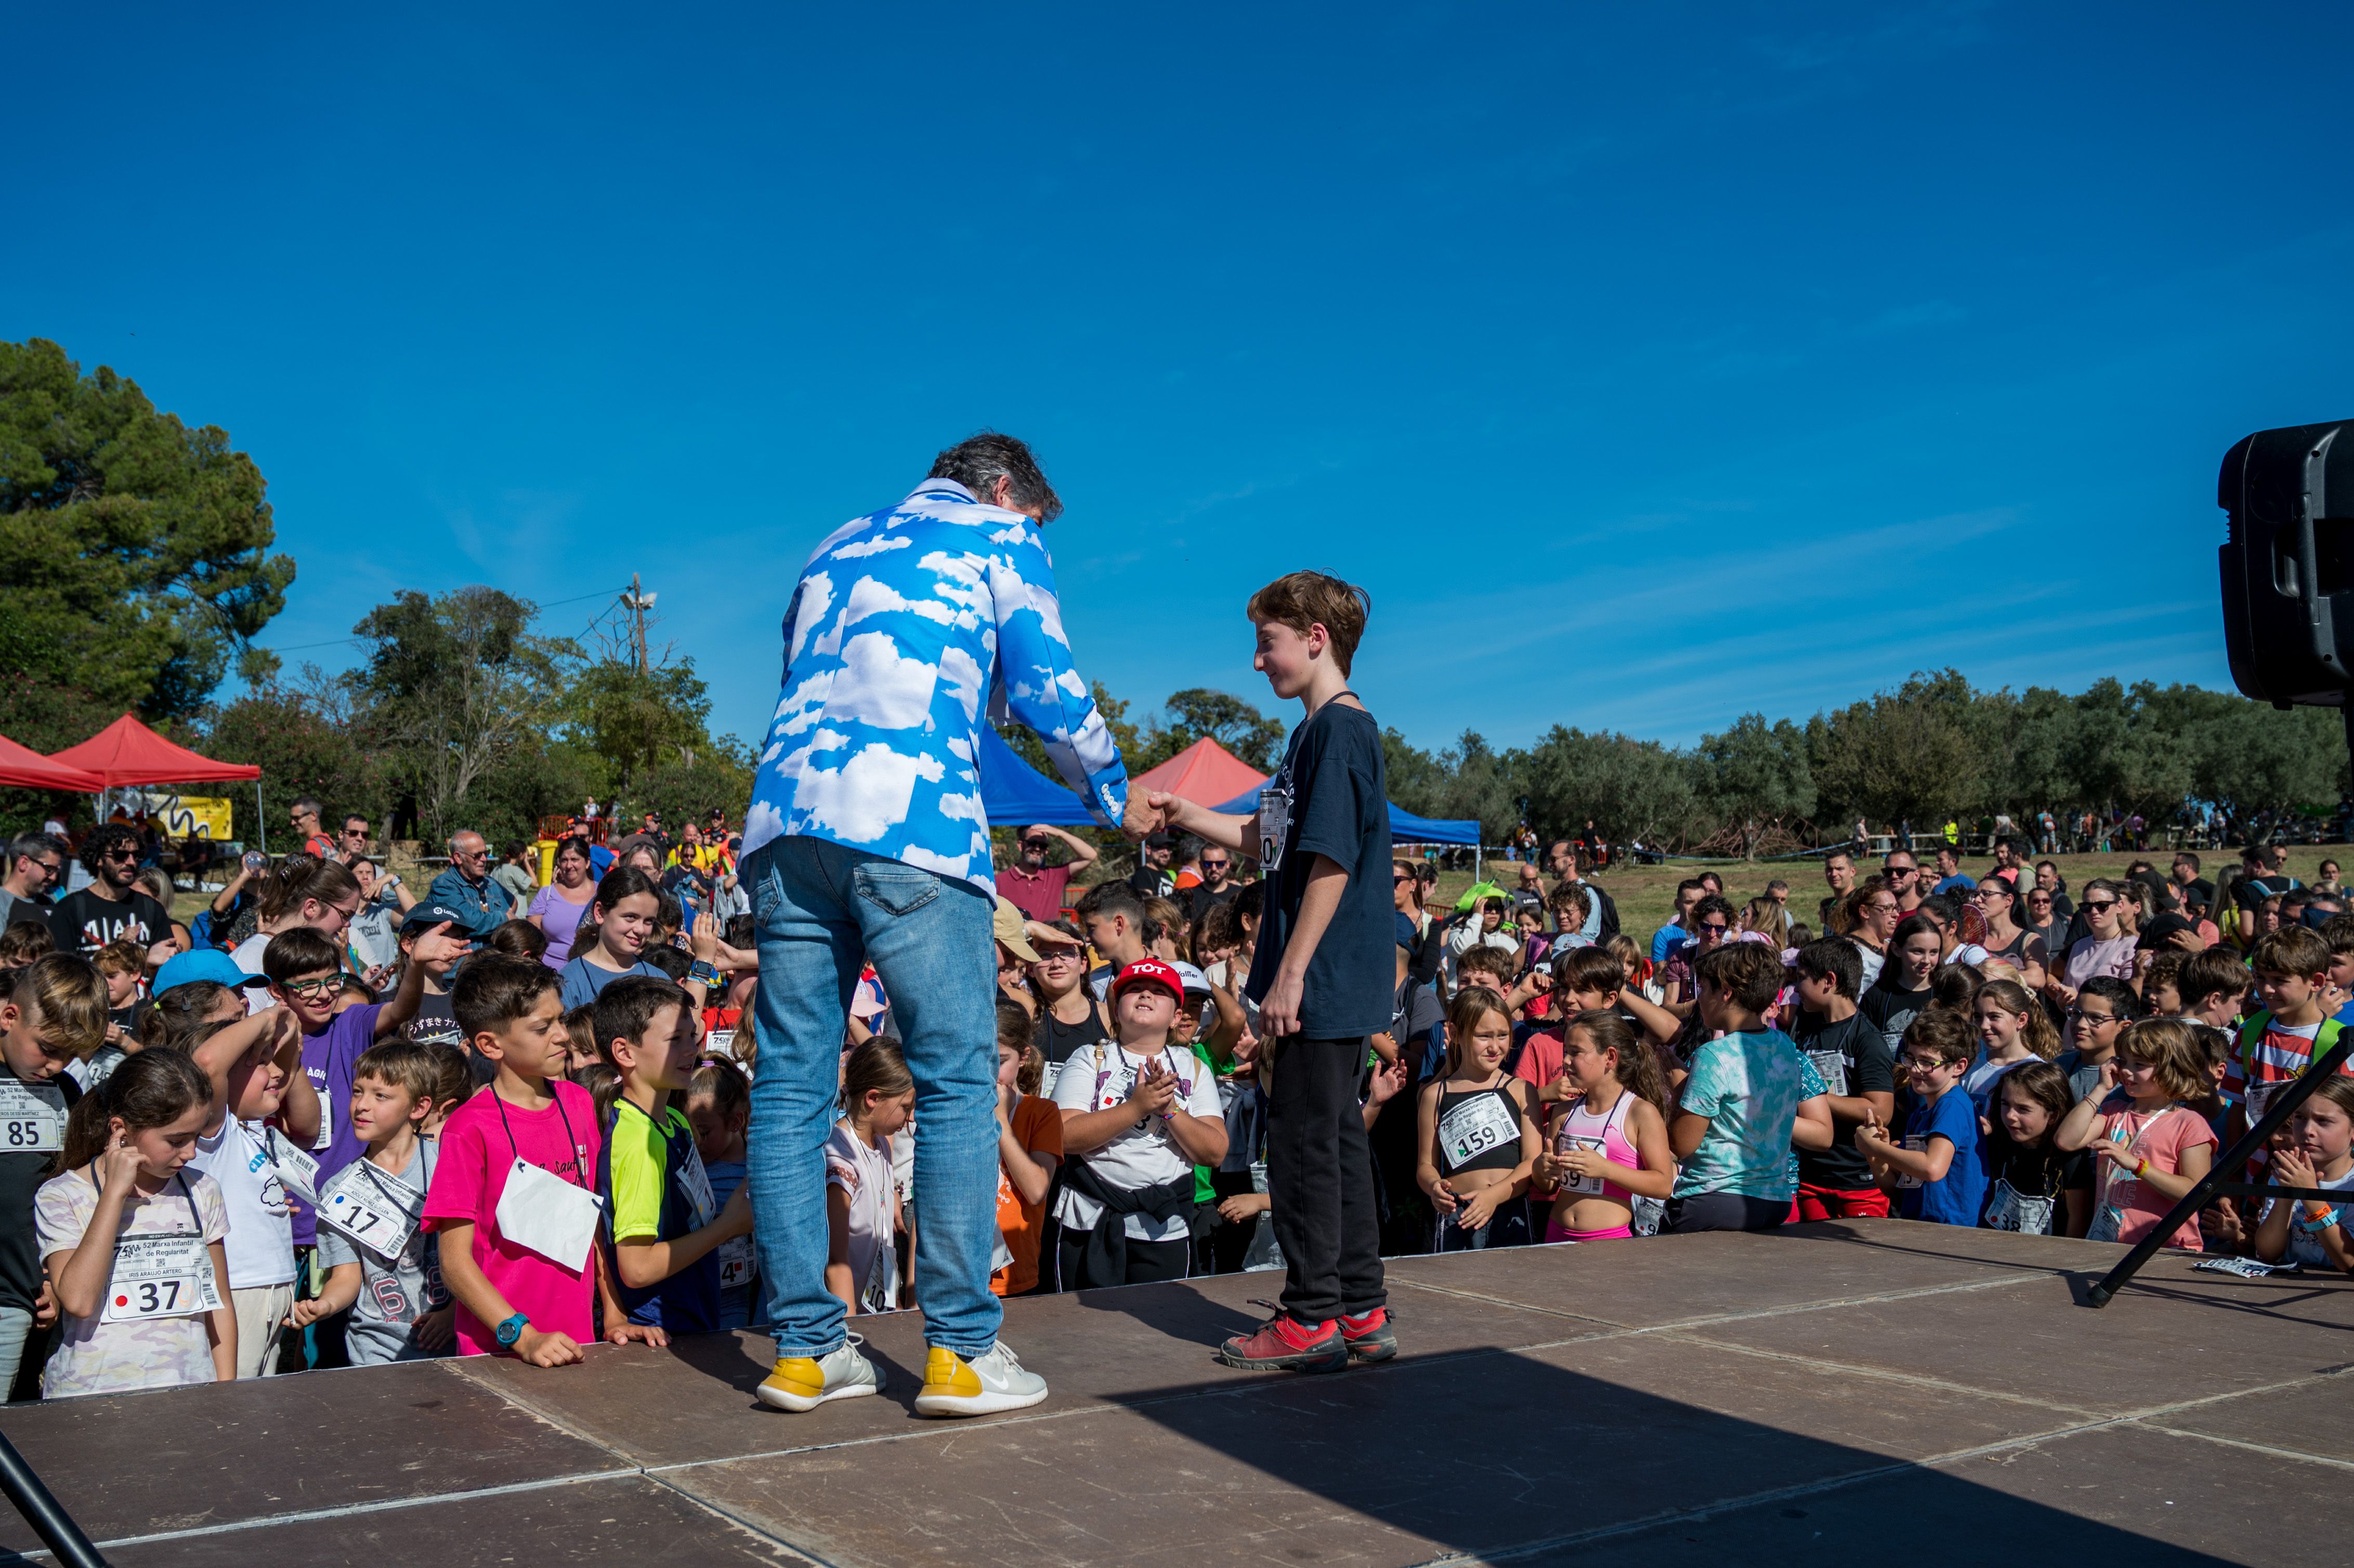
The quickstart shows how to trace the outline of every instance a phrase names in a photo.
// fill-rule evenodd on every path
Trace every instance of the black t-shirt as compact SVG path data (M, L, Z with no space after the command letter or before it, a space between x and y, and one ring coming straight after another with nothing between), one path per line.
M58 949L93 958L103 946L128 938L145 947L165 939L172 932L169 913L154 897L133 889L120 903L101 898L87 886L57 901L49 913L49 923Z
M1265 902L1249 986L1251 1000L1262 1001L1281 964L1317 855L1326 855L1348 874L1337 907L1305 970L1300 1013L1304 1036L1344 1040L1386 1030L1394 982L1395 912L1388 879L1375 874L1392 859L1382 743L1377 724L1365 710L1336 700L1328 702L1293 731L1282 764L1262 797L1262 812L1269 796L1289 796L1288 826L1276 865L1266 869Z
M1884 969L1882 980L1865 991L1859 1002L1859 1015L1865 1017L1880 1031L1892 1054L1901 1047L1903 1033L1913 1020L1932 1002L1933 991L1927 987L1914 991L1898 990L1889 982L1893 976ZM1890 969L1895 969L1895 960L1891 959Z
M1844 1097L1894 1091L1893 1058L1877 1025L1860 1011L1844 1020L1831 1022L1801 1009L1794 1019L1794 1041L1816 1066L1830 1095ZM1835 1116L1833 1147L1823 1151L1798 1150L1800 1180L1808 1185L1851 1192L1874 1185L1869 1162L1854 1149L1855 1123Z
M443 1044L461 1049L468 1048L466 1038L455 1017L452 994L445 992L438 994L429 990L420 994L417 1012L403 1028L408 1042L419 1044Z
M0 1224L0 1305L27 1312L34 1311L44 1278L34 1215L35 1194L51 1173L51 1152L7 1152L0 1142L0 1214L5 1214L5 1224ZM71 1077L62 1072L48 1082L60 1096L69 1112L82 1093ZM14 1077L0 1065L0 1073Z
M2034 1234L2056 1234L2066 1219L2065 1205L2059 1198L2066 1191L2090 1191L2093 1185L2092 1150L2062 1151L2048 1143L2041 1148L2020 1148L2003 1136L1999 1124L1995 1136L1987 1140L1984 1150L1988 1167L1988 1200L1990 1206L1999 1199L1996 1182L2007 1183L2017 1200L2052 1200L2046 1228ZM2000 1228L2017 1228L2017 1219Z
M1222 888L1213 889L1206 884L1199 885L1189 890L1189 916L1197 924L1211 907L1232 901L1240 890L1240 883L1230 880Z
M1170 898L1175 890L1174 874L1167 868L1142 866L1126 879L1126 884L1142 898Z

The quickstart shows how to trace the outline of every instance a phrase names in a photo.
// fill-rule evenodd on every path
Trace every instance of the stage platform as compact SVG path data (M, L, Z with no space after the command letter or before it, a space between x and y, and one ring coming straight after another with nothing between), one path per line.
M1006 1337L1055 1389L1047 1404L1004 1417L938 1424L912 1414L923 1353L915 1313L864 1321L885 1393L791 1416L756 1404L769 1347L757 1335L708 1337L665 1351L599 1348L584 1367L545 1372L504 1361L444 1361L6 1409L0 1425L118 1565L510 1563L1136 1564L1763 1564L2061 1563L2344 1564L2344 1500L2354 1476L2354 1281L2216 1277L2168 1255L2103 1312L2078 1304L2120 1248L1891 1222L1859 1222L1756 1236L1698 1236L1396 1261L1390 1273L1404 1354L1390 1365L1312 1379L1235 1373L1211 1360L1217 1340L1255 1321L1278 1277L1255 1275L1012 1302ZM37 1542L10 1512L0 1542L28 1553Z

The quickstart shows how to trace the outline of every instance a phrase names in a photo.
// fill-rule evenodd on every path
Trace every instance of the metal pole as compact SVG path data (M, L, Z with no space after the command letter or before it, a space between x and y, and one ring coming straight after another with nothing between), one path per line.
M2209 1171L2102 1281L2087 1292L2086 1305L2097 1308L2105 1306L2170 1237L2200 1212L2218 1188L2236 1182L2246 1163L2307 1098L2342 1066L2354 1048L2354 1027L2343 1031L2338 1042L2272 1098L2263 1118L2227 1152L2214 1161Z
M262 789L260 781L257 778L256 784L258 847L260 853L267 854L266 837L266 818L262 802Z
M107 1568L107 1562L80 1527L63 1509L12 1443L0 1435L0 1489L65 1568Z

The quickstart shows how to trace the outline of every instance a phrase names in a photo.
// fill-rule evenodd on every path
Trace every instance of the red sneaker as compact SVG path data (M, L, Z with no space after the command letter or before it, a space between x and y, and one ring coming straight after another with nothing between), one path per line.
M1251 1335L1229 1338L1216 1354L1223 1363L1249 1371L1291 1371L1306 1372L1330 1372L1344 1370L1349 1362L1349 1349L1335 1320L1310 1326L1280 1312Z
M1375 1308L1363 1314L1341 1316L1337 1321L1346 1349L1352 1359L1373 1363L1392 1359L1397 1352L1396 1338L1385 1308Z

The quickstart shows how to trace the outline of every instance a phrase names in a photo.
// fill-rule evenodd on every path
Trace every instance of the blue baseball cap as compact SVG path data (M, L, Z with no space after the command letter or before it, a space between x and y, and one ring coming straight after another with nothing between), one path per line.
M150 995L158 996L180 985L199 981L213 981L234 989L269 984L265 976L249 973L240 969L227 951L217 948L198 948L173 956L157 969Z

